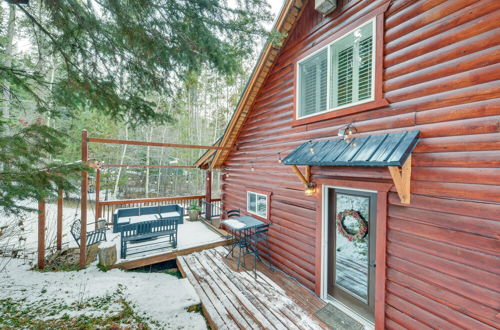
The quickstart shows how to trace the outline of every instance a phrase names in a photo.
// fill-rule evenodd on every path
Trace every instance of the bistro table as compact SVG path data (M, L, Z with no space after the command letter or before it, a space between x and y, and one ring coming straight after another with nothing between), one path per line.
M226 256L227 258L231 254L236 246L238 246L240 250L238 256L238 270L240 265L240 257L243 249L249 250L253 249L248 239L253 235L254 231L260 227L265 226L266 223L251 216L242 216L237 218L225 220L221 222L228 227L232 234L232 240L233 238L232 246L230 250ZM255 262L254 265L255 268Z

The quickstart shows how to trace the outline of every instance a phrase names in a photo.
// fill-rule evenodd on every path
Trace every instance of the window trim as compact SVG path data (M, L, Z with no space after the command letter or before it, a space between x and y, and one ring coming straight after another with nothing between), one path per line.
M269 218L270 208L270 204L269 206L270 200L270 193L262 192L263 191L258 191L251 189L253 190L247 190L246 196L246 210L248 213L267 220ZM256 211L257 209L257 196L262 196L266 198L266 209L265 216L260 215L255 212L250 211L249 206L249 195L250 193L255 194L256 198Z
M310 123L343 116L386 106L390 103L383 97L383 91L382 87L383 81L383 46L384 24L384 13L387 8L383 6L373 12L354 22L349 24L298 57L294 64L294 109L294 115L292 123L293 127ZM330 46L338 40L359 28L369 23L374 22L373 28L374 52L372 59L373 70L372 75L372 96L370 99L359 101L349 104L340 106L317 113L299 117L299 64L305 60L323 50L327 47L328 51L328 60L330 63ZM327 107L329 106L330 80L328 75L327 84ZM331 70L331 63L328 64L327 75Z

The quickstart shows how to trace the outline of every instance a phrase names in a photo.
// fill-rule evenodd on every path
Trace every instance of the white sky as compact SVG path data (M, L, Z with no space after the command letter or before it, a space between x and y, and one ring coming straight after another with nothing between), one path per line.
M267 0L267 1L271 6L271 10L274 16L275 19L277 15L278 15L281 8L285 0Z

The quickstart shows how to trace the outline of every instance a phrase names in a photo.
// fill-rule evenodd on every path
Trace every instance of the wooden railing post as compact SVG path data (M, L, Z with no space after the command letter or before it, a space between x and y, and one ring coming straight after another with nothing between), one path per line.
M86 261L86 249L87 227L87 202L88 180L88 174L86 171L82 171L81 192L81 221L80 244L80 257L79 264L81 268L85 267ZM87 164L88 158L88 148L87 131L83 129L82 134L81 149L82 162Z
M61 188L58 192L57 216L57 238L56 245L58 251L62 250L62 235L63 205L63 191Z
M41 199L38 202L38 269L44 269L45 265L45 200Z
M206 172L206 183L205 196L206 208L205 213L205 217L207 220L211 220L211 204L212 182L212 173L209 169Z
M95 190L96 195L95 206L95 228L96 230L98 226L97 222L100 217L101 219L101 215L100 196L100 168L97 168L96 171L95 187L96 191Z

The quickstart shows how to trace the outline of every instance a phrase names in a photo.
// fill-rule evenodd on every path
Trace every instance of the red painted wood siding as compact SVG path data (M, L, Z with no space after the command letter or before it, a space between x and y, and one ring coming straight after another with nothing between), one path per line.
M230 177L224 178L222 199L226 208L246 209L246 187L272 192L270 215L274 224L270 233L273 262L312 290L315 282L315 227L316 211L320 209L313 198L304 197L302 185L289 167L278 163L278 152L291 149L310 139L334 136L342 125L354 121L358 132L391 132L418 128L421 132L421 140L413 154L412 192L411 205L401 205L394 188L389 195L388 207L386 307L386 328L464 328L479 329L500 325L498 314L500 307L500 169L500 0L423 0L419 1L395 0L385 14L384 94L390 103L387 107L292 128L293 110L293 61L317 43L370 11L377 1L339 1L341 13L322 18L313 8L313 1L308 2L258 97L237 141L238 150L231 153L224 166ZM387 168L342 168L312 167L313 178L324 177L367 179L372 178L391 179ZM250 171L252 161L255 171Z

